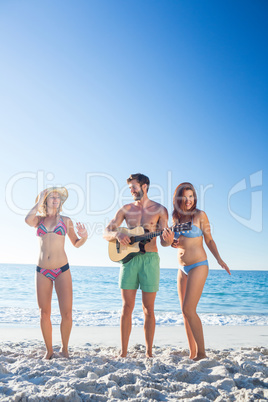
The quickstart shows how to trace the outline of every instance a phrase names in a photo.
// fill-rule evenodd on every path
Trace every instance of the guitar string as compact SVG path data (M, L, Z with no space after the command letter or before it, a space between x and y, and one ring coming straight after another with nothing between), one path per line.
M151 232L147 234L136 236L133 237L133 242L136 243L136 242L148 239L152 239L152 238L162 234L164 230L160 230L162 231L155 232ZM179 231L186 231L191 229L191 222L187 222L185 223L173 226L172 229L172 231L175 231L174 228L178 228L179 226L179 230L176 230ZM187 229L185 228L184 230L183 227L187 227ZM139 238L142 238L142 240L139 240ZM189 227L190 225L190 229ZM181 227L182 229L180 229Z

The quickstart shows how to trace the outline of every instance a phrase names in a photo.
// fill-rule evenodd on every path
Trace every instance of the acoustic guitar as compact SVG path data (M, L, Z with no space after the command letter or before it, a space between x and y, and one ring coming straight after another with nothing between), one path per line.
M162 234L164 230L154 232L150 232L139 226L132 229L130 229L123 227L119 227L117 230L120 232L129 236L131 241L128 245L123 245L116 239L109 241L108 250L109 256L112 261L117 262L121 262L125 263L131 260L137 253L141 254L145 253L145 244L153 238L158 236ZM170 228L173 232L182 232L186 232L191 230L191 222L184 223L175 225Z

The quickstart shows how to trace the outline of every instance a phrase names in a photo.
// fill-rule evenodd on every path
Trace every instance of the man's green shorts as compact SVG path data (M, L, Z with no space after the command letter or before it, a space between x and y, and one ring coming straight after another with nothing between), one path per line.
M119 278L119 287L122 289L138 289L140 285L141 291L150 292L156 292L159 290L160 270L160 260L159 256L157 252L147 252L144 254L138 254L134 257L127 263L121 263Z

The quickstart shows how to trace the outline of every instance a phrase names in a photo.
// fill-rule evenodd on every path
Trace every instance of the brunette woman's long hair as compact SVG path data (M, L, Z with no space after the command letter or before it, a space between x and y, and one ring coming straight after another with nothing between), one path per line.
M196 192L192 184L188 182L185 182L178 185L174 192L173 199L173 211L172 215L173 223L175 223L180 222L183 216L189 215L191 220L195 212L197 201L197 197ZM183 194L185 190L191 190L193 193L194 199L194 203L192 207L188 212L186 209L185 200L183 196Z

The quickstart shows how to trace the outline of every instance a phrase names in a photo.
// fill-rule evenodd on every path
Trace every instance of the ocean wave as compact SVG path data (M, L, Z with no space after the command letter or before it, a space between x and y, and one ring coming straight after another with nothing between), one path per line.
M73 309L73 326L120 326L120 320L121 310L109 311L105 310L92 311ZM0 326L26 326L35 327L39 326L39 313L38 308L22 308L6 307L4 308L0 308ZM268 315L240 315L208 314L202 313L204 314L199 314L203 325L215 325L219 326L232 325L268 325ZM176 312L156 311L155 314L157 326L178 326L183 325L183 318L181 313ZM143 326L144 320L144 316L142 311L133 312L133 326ZM52 310L51 320L53 325L60 325L61 318L58 310Z

